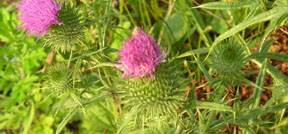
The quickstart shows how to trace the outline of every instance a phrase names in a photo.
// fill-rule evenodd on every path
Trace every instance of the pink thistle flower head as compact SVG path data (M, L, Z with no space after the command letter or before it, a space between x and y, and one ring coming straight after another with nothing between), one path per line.
M54 24L63 24L59 22L58 21L58 11L59 13L61 7L59 3L58 5L54 0L21 0L19 5L17 5L18 11L22 15L18 17L23 23L24 24L18 27L19 28L23 29L27 29L28 36L29 35L34 34L44 36L47 31L48 31L50 26Z
M124 45L119 53L118 53L121 57L119 61L120 65L116 67L118 68L125 73L122 76L122 78L130 77L141 78L139 77L144 77L150 75L151 78L154 78L154 73L156 68L165 57L165 56L161 54L161 49L159 45L155 43L155 41L151 36L147 35L144 31L140 30L134 29L132 36L129 41L124 43Z

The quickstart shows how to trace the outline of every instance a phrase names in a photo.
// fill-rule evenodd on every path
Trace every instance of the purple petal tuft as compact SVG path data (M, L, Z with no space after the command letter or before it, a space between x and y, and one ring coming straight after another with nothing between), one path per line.
M63 24L60 22L58 22L58 13L60 9L60 4L58 4L53 0L21 0L20 5L17 6L18 10L18 12L22 14L19 18L23 23L24 24L20 26L17 28L27 29L28 35L34 34L44 36L47 31L48 31L50 26L54 24Z
M159 64L165 57L165 56L161 54L161 49L159 45L155 43L155 41L152 37L147 35L144 31L139 30L135 30L137 31L134 31L132 36L129 41L124 43L124 45L119 53L118 53L121 57L119 61L120 65L116 67L118 68L125 73L122 76L122 78L131 77L139 78L140 77L144 77L148 75L152 78L154 77L154 73L156 68Z

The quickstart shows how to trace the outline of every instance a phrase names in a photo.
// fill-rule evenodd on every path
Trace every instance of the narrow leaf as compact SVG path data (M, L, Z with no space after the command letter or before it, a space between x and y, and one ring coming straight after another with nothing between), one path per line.
M258 23L263 22L276 18L285 14L287 14L288 7L276 7L272 9L257 15L256 16L241 23L230 29L224 33L222 34L217 38L216 39L212 45L209 53L207 57L209 56L209 55L213 50L213 49L218 43L227 38L234 35L242 30L243 30L248 27Z
M213 102L203 102L197 101L196 104L195 108L202 109L206 109L219 111L226 112L234 112L234 111L231 107L226 105Z
M267 65L267 59L265 59L262 65L263 65L260 70L259 74L257 78L256 83L259 87L263 87L264 85L266 73ZM258 107L259 105L260 100L262 95L262 89L258 88L255 88L253 93L253 97L255 100L254 107Z
M56 132L56 134L59 134L65 126L67 123L71 118L78 110L80 107L77 107L75 108L67 114L58 126Z
M214 81L214 80L207 70L202 63L203 62L201 62L197 60L198 62L197 63L199 67L203 73L206 78L207 78L208 82L210 82Z
M24 129L23 134L27 134L30 132L28 132L33 120L35 112L35 109L34 102L31 101L30 103L31 103L30 107L29 110L30 108L29 114L30 112L29 116L25 119L24 125Z
M288 55L284 54L274 53L254 53L250 55L246 58L251 59L266 58L272 59L275 60L284 62L288 62Z
M266 29L262 40L261 43L260 49L261 49L265 40L272 31L276 28L287 18L288 14L283 14L282 16L278 17L271 21L271 22Z
M227 124L232 123L232 122L237 123L237 120L246 120L255 118L261 115L277 111L284 109L288 107L288 102L284 103L282 103L280 104L267 107L256 108L247 110L246 112L244 111L240 112L238 116L237 115L235 121L233 115L230 115L229 119L228 119L225 123L223 119L218 120L214 122L213 121L213 126L209 129L219 129Z
M191 56L197 54L208 53L209 52L209 48L204 47L206 48L201 48L186 52L185 53L178 56L177 58L181 58Z
M245 8L247 7L260 6L264 4L260 1L262 0L253 0L255 1L247 0L249 1L245 0L247 1L235 2L211 2L200 5L194 8L201 8L210 9L223 10L239 8Z

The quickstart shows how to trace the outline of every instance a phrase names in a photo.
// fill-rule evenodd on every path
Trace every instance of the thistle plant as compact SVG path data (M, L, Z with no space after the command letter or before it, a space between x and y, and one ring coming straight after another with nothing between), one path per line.
M0 24L6 26L0 27L0 60L4 57L3 64L0 70L0 86L5 90L0 89L0 99L20 98L14 108L0 109L4 116L0 118L0 131L6 128L5 124L10 123L13 127L16 118L9 114L19 114L13 109L27 109L20 116L30 115L23 121L18 121L24 133L42 133L29 130L36 128L42 130L43 126L48 126L52 133L71 133L70 126L77 127L76 133L98 133L117 134L142 133L170 133L178 134L195 133L225 133L229 132L238 133L279 132L277 128L287 123L287 118L283 110L288 108L287 97L287 72L281 73L288 69L288 64L281 64L281 72L276 69L280 67L269 63L270 59L288 62L288 56L283 54L270 53L270 43L265 41L266 37L279 25L284 23L287 17L288 5L285 0L277 0L276 3L258 0L253 1L209 2L205 1L197 2L188 0L150 1L136 1L131 2L107 0L80 0L75 1L53 0L21 0L17 7L22 24L17 28L26 30L27 34L36 36L40 41L29 39L25 40L25 44L16 49L22 53L18 55L8 54L1 51L9 48L11 53L23 41L13 39L24 36L22 32L9 31L10 27L18 22L11 24L2 21L13 21L12 17L5 17L9 14L0 9ZM237 42L229 38L234 36L244 44L255 45L244 41L258 42L262 37L258 52L252 53ZM263 91L267 88L266 73L276 82L275 86L270 86L272 94L271 100ZM31 43L44 43L45 49L34 47L42 51L41 58L33 60L39 51L25 51L26 48L33 49ZM248 74L244 74L242 70L247 61L256 63L260 67L253 70ZM36 78L35 73L41 66L46 73L46 78ZM44 61L46 51L52 51L47 58L49 67L38 65ZM56 93L57 97L50 98L40 94L49 92ZM133 30L130 38L125 40L132 26L144 28ZM281 29L283 37L282 41L286 44L287 29ZM203 56L209 57L209 69L205 65L206 61L202 61ZM46 117L38 116L38 112L55 114ZM258 26L254 24L269 20L272 22ZM260 33L254 34L257 29L265 30L264 36ZM165 53L162 44L172 49ZM199 10L199 8L209 9L209 15L203 14L206 10ZM251 79L249 75L253 73L259 73ZM17 62L9 61L16 55ZM152 29L149 34L142 29ZM226 93L227 86L234 87ZM272 125L266 123L271 121L278 122ZM274 52L279 52L278 48L274 46ZM10 104L8 100L0 106ZM239 14L239 8L246 13ZM11 83L15 83L16 87L10 87ZM266 99L266 104L262 104L262 99ZM271 117L276 118L271 120L263 119ZM286 50L288 46L284 46L281 50ZM20 131L11 131L7 129L7 133ZM213 89L206 86L212 84ZM152 35L158 38L156 42ZM22 54L31 52L31 55ZM52 107L51 103L58 104ZM25 83L30 83L28 88ZM50 112L55 108L55 113ZM33 96L36 91L38 95Z
M118 92L120 93L121 103L128 109L133 110L133 109L147 117L164 115L171 114L176 112L177 108L181 107L184 101L183 88L183 84L184 76L183 71L179 70L181 69L180 63L175 60L163 60L166 56L160 53L160 46L156 44L153 38L142 31L136 29L128 42L124 43L124 45L119 53L122 58L118 61L121 65L118 67L123 73L121 81Z
M70 4L65 4L65 3L61 5L53 0L21 0L21 2L18 6L19 13L22 15L18 17L24 24L18 27L19 28L26 29L29 36L30 35L39 35L43 37L45 35L44 39L45 43L44 46L49 47L58 51L64 52L69 51L77 44L83 45L85 41L84 34L84 30L86 26L83 16L78 9Z
M220 77L220 81L227 84L231 84L237 81L237 78L242 75L242 71L241 70L244 66L247 61L245 53L244 48L239 44L231 39L230 40L226 40L216 46L213 50L211 54L210 61L211 59L211 67L215 73L217 77Z

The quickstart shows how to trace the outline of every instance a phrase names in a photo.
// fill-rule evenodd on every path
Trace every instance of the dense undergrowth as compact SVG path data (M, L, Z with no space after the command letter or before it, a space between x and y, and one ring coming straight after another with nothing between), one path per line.
M288 114L286 110L288 106L288 63L288 30L287 26L288 8L288 0L222 0L218 1L210 0L81 0L61 0L51 4L44 9L37 9L46 5L37 5L37 0L31 0L32 4L24 4L30 0L10 1L0 1L0 133L47 134L53 133L114 134L144 134L229 133L261 133L265 134L276 133L288 133Z

